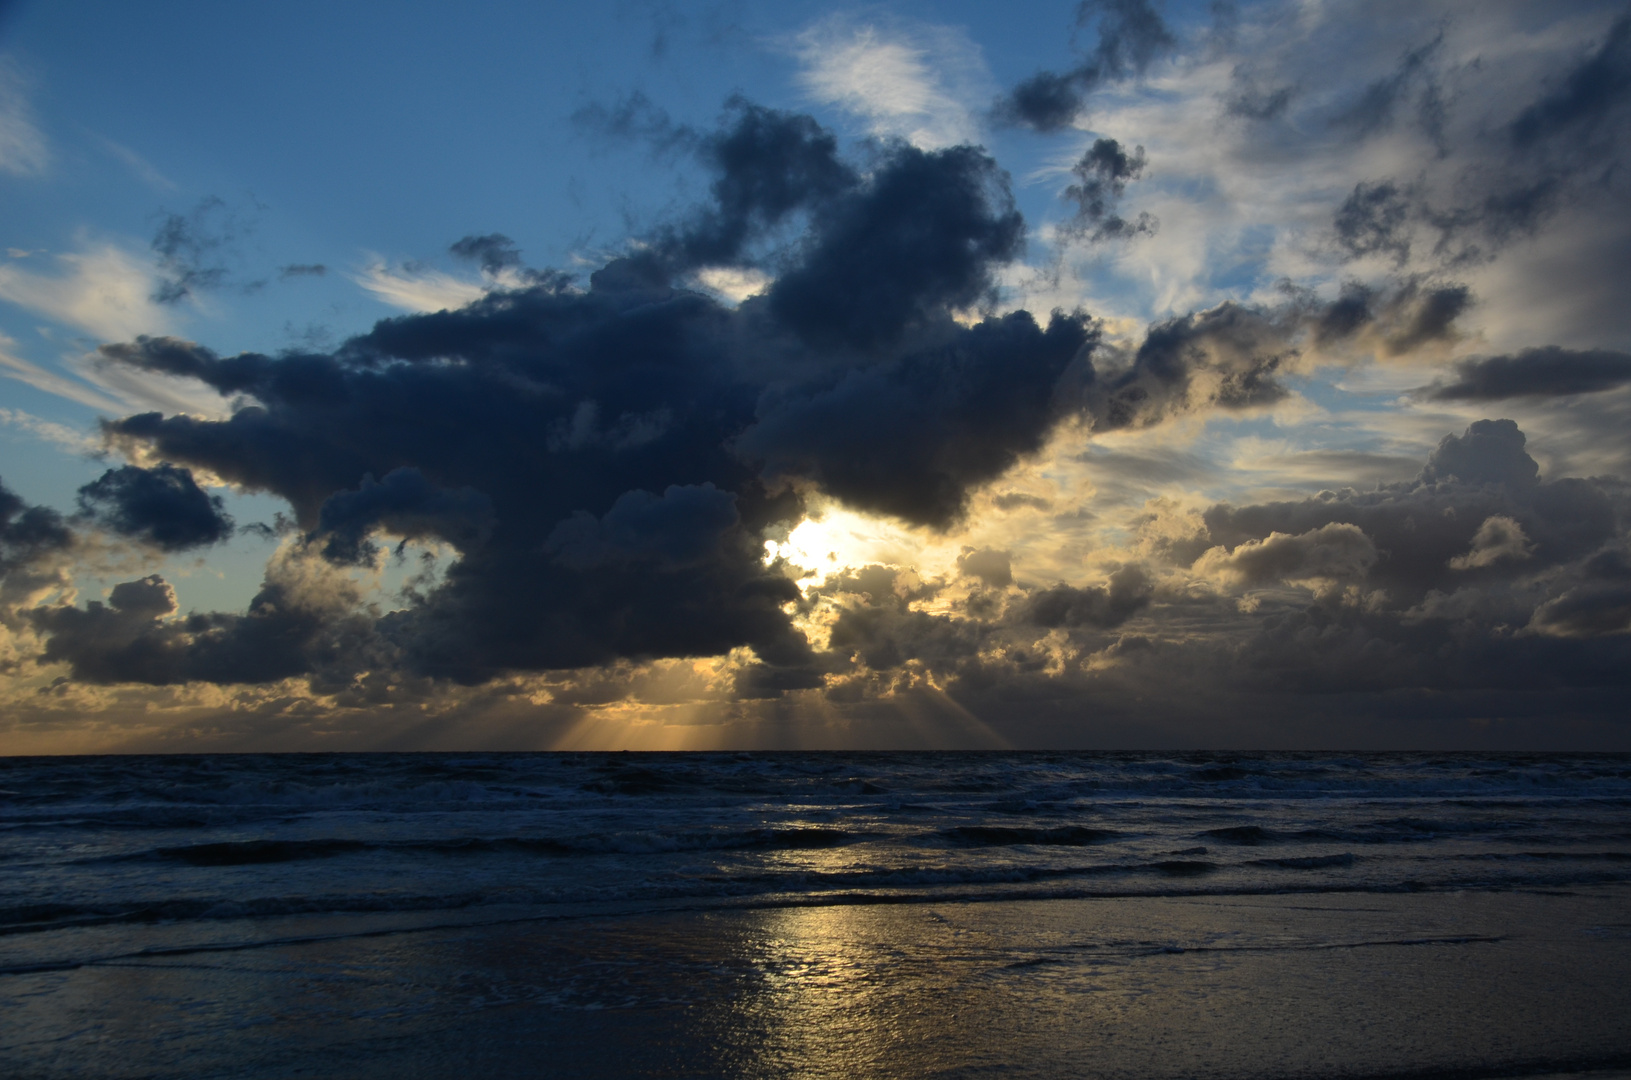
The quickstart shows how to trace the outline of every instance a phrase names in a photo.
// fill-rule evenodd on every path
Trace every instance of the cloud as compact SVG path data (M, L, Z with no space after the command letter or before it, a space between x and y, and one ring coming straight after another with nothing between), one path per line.
M1095 26L1098 44L1080 66L1062 74L1048 71L1035 73L997 101L992 116L999 122L1047 132L1069 127L1085 109L1087 96L1102 84L1142 75L1155 60L1173 51L1179 42L1149 0L1083 0L1077 10L1077 27Z
M1005 588L1013 583L1010 553L1005 551L967 549L955 560L959 574L979 579L988 586L996 588Z
M1419 391L1428 399L1439 401L1492 401L1528 397L1556 397L1604 391L1631 382L1631 355L1609 350L1575 350L1548 346L1523 350L1516 354L1458 361L1455 381L1436 383Z
M1512 123L1509 130L1513 144L1522 148L1564 132L1594 127L1631 98L1631 14L1615 20L1598 49L1565 74L1554 89L1527 107Z
M20 410L0 408L0 422L9 424L65 451L76 454L89 455L101 452L104 448L101 440L75 430L65 425L49 421ZM0 366L5 363L6 357L0 352Z
M25 569L46 557L72 547L73 535L59 514L49 508L28 505L18 496L0 484L0 578Z
M1483 522L1473 537L1471 549L1465 554L1452 558L1448 564L1452 570L1468 570L1491 566L1503 561L1528 559L1535 549L1525 535L1520 523L1504 515L1492 515Z
M107 470L100 478L78 489L78 501L83 513L99 525L121 535L144 542L171 553L210 545L228 539L233 533L233 520L224 512L222 499L199 488L189 470L162 463L150 469L131 466Z
M14 62L5 57L0 57L0 170L18 176L40 175L47 171L52 157L47 141L35 123L25 80Z
M1139 146L1129 153L1114 139L1101 138L1096 140L1071 170L1078 180L1065 189L1064 197L1077 203L1077 211L1068 231L1096 241L1113 238L1128 238L1141 234L1152 235L1158 227L1154 217L1146 212L1131 223L1114 213L1114 206L1124 192L1127 183L1140 177L1146 163L1144 148Z
M482 297L487 291L483 285L428 268L419 267L395 269L381 260L371 264L359 274L352 275L353 280L378 299L393 307L412 312L434 312L460 308Z
M466 552L484 542L494 527L494 509L490 498L467 486L454 491L436 487L417 469L406 465L392 471L379 481L365 473L357 489L337 492L322 503L313 539L324 540L323 554L329 561L341 564L372 565L378 553L366 538L377 529L406 540L435 538Z
M845 109L864 120L873 134L903 138L922 150L977 141L978 129L969 104L984 95L989 80L978 47L956 29L895 21L887 24L863 23L846 16L829 16L799 34L796 49L803 67L800 80L813 100Z
M1022 621L1045 628L1090 626L1104 630L1118 626L1149 605L1153 594L1153 584L1144 569L1136 565L1129 565L1116 570L1105 585L1079 588L1061 584L1028 597L1021 605Z
M1540 481L1538 465L1525 451L1526 437L1512 420L1483 420L1473 423L1462 436L1445 435L1414 481L1382 485L1372 491L1329 491L1313 499L1239 507L1219 503L1202 515L1212 540L1237 553L1242 545L1267 557L1277 534L1282 548L1298 537L1305 543L1340 540L1349 557L1344 577L1364 577L1371 587L1386 591L1395 603L1410 606L1435 590L1449 594L1464 586L1463 577L1478 574L1486 582L1565 565L1590 555L1618 533L1613 493L1593 481L1571 478ZM1344 556L1334 547L1329 558L1340 564ZM1211 563L1228 566L1211 552Z
M1077 124L1089 99L1102 130L1065 137L1052 170L1067 214L1028 231L1005 171L983 148L883 137L850 154L817 119L733 99L711 130L626 102L597 121L700 163L708 191L583 277L528 269L507 234L473 233L450 245L466 274L378 262L359 280L403 311L335 347L230 355L190 341L136 333L97 351L97 370L191 386L224 404L212 415L171 404L108 421L105 434L144 477L172 468L287 502L294 522L246 611L182 613L162 579L124 581L101 603L35 600L20 620L77 682L265 686L380 706L524 685L555 709L670 701L675 685L722 711L761 701L863 721L880 701L934 693L983 717L1053 717L1067 733L1086 701L1107 715L1183 714L1200 730L1249 699L1277 709L1383 711L1429 697L1447 713L1542 690L1587 712L1622 694L1629 655L1618 567L1631 493L1615 476L1562 476L1559 461L1581 461L1544 399L1619 384L1618 352L1554 348L1460 361L1444 382L1399 400L1469 345L1498 352L1473 323L1489 261L1522 258L1521 234L1577 219L1600 195L1566 175L1571 133L1605 147L1618 105L1538 136L1514 166L1511 123L1603 49L1535 39L1524 78L1485 79L1455 23L1362 19L1339 1L1284 24L1243 16L1236 40L1265 42L1250 68L1222 36L1157 68L1182 43L1145 3L1088 4L1080 71L1057 76L1062 123ZM855 110L885 136L933 129L928 39L848 21L808 53L812 95ZM1045 305L1026 298L1025 238L1066 239L1146 235L1137 245L1057 245L1060 283ZM390 543L401 564L435 566L387 604L363 588ZM1523 422L1432 414L1422 403L1521 398ZM1072 306L1104 284L1104 320ZM1103 276L1069 283L1068 259ZM1152 207L1147 230L1122 199Z
M153 300L158 280L151 266L113 245L104 246L54 257L64 272L54 277L25 269L14 262L0 266L0 299L19 305L109 342L147 333L164 333L171 323L167 312Z
M0 375L23 382L45 392L74 401L104 413L115 414L125 411L125 406L97 389L83 383L46 370L16 356L11 351L17 343L0 334Z
M1363 577L1376 562L1378 555L1375 544L1361 529L1350 523L1330 523L1301 534L1291 535L1276 531L1261 539L1245 541L1230 550L1220 547L1208 551L1194 566L1198 572L1231 576L1244 584L1262 584L1282 581L1349 580Z
M218 197L204 197L187 215L164 212L150 247L158 258L159 279L151 298L157 303L171 306L200 293L222 288L230 278L239 243L253 228L253 221Z
M370 562L372 534L451 544L458 554L442 583L360 633L342 633L355 655L290 646L243 678L286 677L303 657L328 678L390 658L408 671L479 683L502 673L749 650L793 684L815 663L809 641L783 608L801 595L783 569L763 563L765 531L797 523L805 492L942 530L961 520L972 492L1039 450L1058 423L1109 408L1091 359L1098 339L1084 316L1055 313L1043 327L1026 311L959 322L965 308L989 292L995 268L1016 257L1024 230L1000 169L973 147L931 152L903 144L880 148L867 177L837 158L834 139L811 121L736 102L723 128L694 144L716 175L711 201L592 275L586 290L559 275L540 275L521 288L485 288L463 307L388 319L329 353L221 356L196 344L156 337L102 348L97 361L113 369L198 383L238 403L229 417L144 412L107 424L108 438L134 453L288 500L304 536L301 559L343 566ZM1230 309L1156 328L1131 367L1101 380L1140 423L1158 423L1166 406L1133 392L1141 380L1192 403L1239 407L1276 398L1261 368L1282 350L1270 316ZM244 614L132 626L118 615L119 641L162 642L180 658L154 678L235 670L223 660L242 635L273 633L274 600ZM767 291L730 308L673 283L715 259L780 269ZM1148 592L1127 584L1100 603L1086 592L1067 605L1066 621L1101 623L1143 605ZM464 247L513 271L512 246L487 236ZM42 632L83 637L78 615L40 615ZM102 672L82 649L60 646L62 660ZM330 640L308 619L289 640ZM334 615L349 627L364 617L349 608Z

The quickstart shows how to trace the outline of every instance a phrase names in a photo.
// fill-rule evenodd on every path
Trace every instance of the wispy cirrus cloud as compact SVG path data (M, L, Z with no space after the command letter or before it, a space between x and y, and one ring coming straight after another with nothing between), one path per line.
M958 28L897 20L869 22L837 14L816 23L797 35L795 49L803 68L799 79L815 101L842 108L865 121L873 134L900 137L923 149L979 141L978 108L990 95L992 83L978 45Z
M458 277L438 270L410 265L394 266L381 259L376 259L360 272L350 275L354 281L375 297L388 305L411 312L426 313L460 308L484 295L487 290L481 283Z
M28 96L28 86L23 74L9 57L0 57L0 171L20 176L41 175L49 168L52 157L48 142L36 123Z
M153 299L157 277L152 264L111 243L53 256L61 272L54 274L42 272L15 260L0 265L0 298L106 341L126 339L142 334L166 333L171 327L171 319Z

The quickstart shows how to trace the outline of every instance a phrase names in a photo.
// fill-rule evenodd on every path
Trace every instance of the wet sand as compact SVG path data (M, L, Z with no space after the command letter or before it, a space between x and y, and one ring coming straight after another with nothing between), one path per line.
M1374 893L830 905L549 917L110 961L70 969L0 975L0 1073L10 1077L443 1077L463 1075L597 1077L1485 1077L1563 1074L1631 1075L1631 887L1607 884L1557 892ZM351 936L366 928L354 920L325 927Z

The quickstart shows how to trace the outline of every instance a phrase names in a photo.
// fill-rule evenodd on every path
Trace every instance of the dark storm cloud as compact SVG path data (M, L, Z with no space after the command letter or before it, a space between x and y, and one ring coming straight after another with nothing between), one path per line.
M1524 397L1554 397L1597 392L1631 383L1631 355L1607 350L1570 350L1555 346L1521 350L1518 354L1466 360L1457 363L1455 381L1435 383L1421 392L1431 400L1456 401L1490 401Z
M1144 212L1132 223L1113 212L1128 183L1140 176L1146 163L1144 147L1135 147L1130 153L1115 139L1099 138L1071 169L1078 180L1066 188L1064 197L1077 205L1076 215L1068 227L1073 233L1097 240L1153 234L1157 227L1156 219Z
M954 524L965 511L969 489L1004 472L1026 454L1037 451L1060 413L1054 389L1067 367L1097 340L1084 319L1056 314L1044 330L1024 311L980 323L943 345L915 351L890 362L849 371L833 385L768 392L755 422L735 442L740 453L762 464L771 479L806 478L854 506L941 528Z
M366 473L356 490L337 492L322 503L316 535L324 539L323 555L332 562L369 565L378 553L366 537L382 528L406 540L439 538L465 553L484 542L494 527L494 510L490 498L467 486L454 491L435 487L416 468L405 466L392 471L379 481Z
M1024 230L1001 170L973 147L927 152L900 143L875 146L866 177L837 157L836 139L807 118L732 102L724 129L690 144L716 177L708 204L594 274L585 290L554 274L454 311L389 319L332 352L229 356L169 338L105 347L101 361L200 381L240 404L227 420L147 413L108 423L109 438L289 501L302 536L290 559L348 565L375 559L374 536L445 541L458 553L443 582L401 611L370 619L354 606L319 605L273 576L248 614L175 616L149 605L40 610L35 618L59 658L84 679L263 681L308 672L331 678L384 663L474 683L505 671L589 666L617 659L720 654L750 645L766 667L752 678L766 685L808 685L813 656L782 608L800 595L782 571L763 565L763 529L797 519L802 485L917 522L945 526L964 510L968 492L1036 449L1061 414L1053 397L1061 374L1094 344L1085 318L1057 315L1045 330L1024 312L963 327L950 316L990 294L994 270L1018 254ZM731 308L674 284L697 267L762 264L781 271L770 293ZM512 243L495 234L465 238L455 249L494 272L518 268Z
M1014 206L1005 175L984 151L964 146L929 152L905 145L894 147L888 164L867 188L833 205L820 219L804 257L777 280L768 297L775 318L811 342L863 348L892 343L907 326L950 308L967 307L992 295L992 269L1020 256L1024 242L1024 221Z
M1028 127L1045 132L1068 128L1085 107L1087 95L1100 85L1143 73L1155 59L1175 49L1178 40L1148 0L1084 0L1077 9L1077 27L1096 26L1097 45L1081 65L1062 74L1043 70L1025 80L997 102L992 114L999 123Z
M79 488L77 499L83 513L100 525L116 533L172 552L207 546L229 538L233 532L232 518L224 512L222 499L199 489L189 469L162 463L152 468L129 466L108 470L100 478Z

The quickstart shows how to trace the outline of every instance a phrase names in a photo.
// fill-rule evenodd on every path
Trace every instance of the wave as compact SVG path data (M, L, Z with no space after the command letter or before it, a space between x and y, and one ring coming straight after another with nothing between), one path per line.
M1066 846L1085 846L1102 843L1115 838L1120 834L1112 831L1081 826L1064 826L1047 828L1008 827L998 826L958 826L938 831L935 835L956 845L975 847L1029 845Z
M758 851L823 849L844 846L868 838L868 834L828 828L808 827L780 829L714 830L686 833L642 832L565 838L541 836L468 837L415 841L368 841L341 838L257 839L162 847L134 853L94 857L81 862L177 862L196 867L249 866L326 859L346 855L374 853L449 855L511 854L553 856L662 853L666 852L750 850Z

